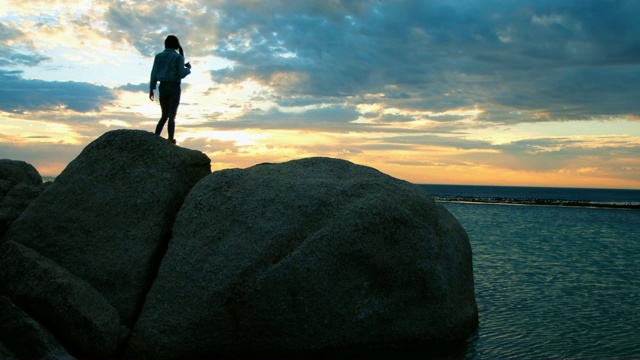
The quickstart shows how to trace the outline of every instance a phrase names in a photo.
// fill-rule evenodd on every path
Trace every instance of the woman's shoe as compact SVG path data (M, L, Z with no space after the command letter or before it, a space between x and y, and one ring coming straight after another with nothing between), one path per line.
M175 139L169 139L170 142L174 144L177 144Z

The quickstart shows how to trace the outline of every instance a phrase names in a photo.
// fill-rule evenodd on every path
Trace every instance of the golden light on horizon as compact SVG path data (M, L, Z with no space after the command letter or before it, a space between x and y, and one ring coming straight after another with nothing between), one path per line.
M64 124L34 120L22 120L4 116L0 114L0 134L3 134L4 140L16 144L43 143L59 143L71 145L78 145L83 143L83 136L77 133L72 126Z

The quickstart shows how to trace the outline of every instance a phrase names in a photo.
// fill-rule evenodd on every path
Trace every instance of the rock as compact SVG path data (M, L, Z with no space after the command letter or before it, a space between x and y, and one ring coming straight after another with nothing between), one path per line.
M0 159L0 239L7 230L11 224L27 207L31 202L40 195L44 188L41 176L33 166L23 161L19 161L4 159Z
M26 183L19 183L12 187L5 196L0 199L0 237L4 234L12 223L25 211L29 204L39 196L43 192L44 184L39 186Z
M90 285L35 251L12 241L5 241L0 246L0 264L4 265L0 277L0 293L4 294L33 318L37 318L69 348L83 355L98 356L112 356L117 349L124 330L120 325L118 312ZM31 357L26 353L15 353L20 357ZM24 332L15 337L25 337L29 332Z
M1 192L2 190L7 191L14 185L22 183L39 186L43 182L41 176L33 166L23 161L19 161L6 159L0 159L0 191L0 196L4 196L6 193ZM6 187L8 183L10 186Z
M178 147L150 132L131 130L117 130L106 133L86 147L10 227L3 240L16 242L30 248L59 265L97 290L119 313L121 323L131 328L138 315L146 294L153 280L169 239L174 218L186 195L195 183L210 172L210 159L201 152Z
M0 344L4 345L5 353L0 350L0 358L28 358L67 359L73 359L52 334L11 302L6 296L0 296L0 335Z
M471 248L465 231L452 215L417 186L385 175L374 169L335 159L311 158L279 164L262 164L250 168L218 171L201 180L190 192L177 216L168 250L129 341L125 354L129 356L168 357L201 357L223 355L316 355L344 349L364 353L422 345L427 353L435 343L465 338L476 328L478 319L473 283Z
M0 178L0 198L4 197L15 184L12 181Z
M0 341L0 359L15 359L18 357L10 350Z

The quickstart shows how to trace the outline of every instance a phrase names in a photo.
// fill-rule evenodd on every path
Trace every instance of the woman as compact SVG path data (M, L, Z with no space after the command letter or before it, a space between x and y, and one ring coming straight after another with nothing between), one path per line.
M177 37L173 35L169 35L165 40L165 51L156 55L151 73L149 98L153 102L157 81L160 81L159 91L160 93L160 103L162 111L162 115L156 127L155 134L160 135L167 120L168 120L168 139L175 144L174 134L175 126L175 119L180 100L181 90L181 79L190 74L191 65L188 63L184 64L184 53Z

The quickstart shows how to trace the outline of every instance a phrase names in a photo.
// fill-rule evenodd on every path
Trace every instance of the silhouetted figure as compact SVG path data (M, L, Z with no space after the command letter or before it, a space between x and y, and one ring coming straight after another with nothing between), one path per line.
M175 144L174 134L175 126L175 119L180 100L181 90L181 79L190 74L191 64L184 62L184 53L177 37L173 35L169 35L165 40L165 50L155 56L154 62L150 78L150 88L149 97L152 102L154 99L154 91L156 88L157 81L160 81L159 91L160 103L162 111L162 115L156 127L155 134L160 135L167 120L168 120L168 139Z

